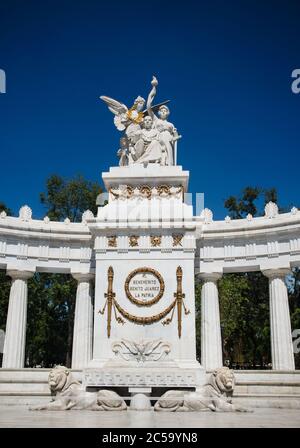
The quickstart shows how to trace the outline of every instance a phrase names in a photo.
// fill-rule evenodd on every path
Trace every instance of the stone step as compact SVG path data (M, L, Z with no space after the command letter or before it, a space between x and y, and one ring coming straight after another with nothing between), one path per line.
M47 382L49 373L52 369L32 369L28 368L24 369L10 369L0 368L0 383L5 381L14 382L22 381L23 382L38 381ZM77 379L81 381L82 371L78 370L71 370L73 375Z
M50 394L48 395L44 395L44 396L40 394L34 395L28 395L16 394L4 395L0 394L0 405L14 406L25 405L29 406L42 404L50 402L51 400Z
M292 395L296 394L300 394L300 384L294 383L280 383L274 382L270 383L264 382L256 382L254 383L246 383L242 384L240 383L236 384L234 391L234 396L242 394L248 394L252 395L261 394L269 394L267 395L275 394L273 395L281 394L285 395L288 394Z
M49 387L47 382L41 383L32 383L34 382L27 383L23 382L15 383L16 382L4 383L0 382L0 394L3 393L12 393L16 391L27 393L49 393Z
M300 409L300 378L299 371L288 372L236 372L236 385L233 397L234 403L243 406L289 408ZM48 377L50 369L0 369L0 404L16 405L20 404L29 405L41 403L50 401L51 397L48 385ZM82 371L72 371L76 379L81 381Z
M300 409L300 397L278 396L279 397L255 396L248 396L244 397L240 396L234 398L234 404L250 410L253 408L269 408L292 409ZM26 395L28 394L19 394L8 394L6 395L0 394L0 405L13 406L18 406L22 405L27 406L33 406L50 402L51 399L50 394L45 394L43 395L39 394L33 395L35 394Z
M242 397L242 396L232 398L235 405L243 407L247 409L256 408L269 408L292 409L300 409L300 396L295 397L289 396L248 396L250 395Z

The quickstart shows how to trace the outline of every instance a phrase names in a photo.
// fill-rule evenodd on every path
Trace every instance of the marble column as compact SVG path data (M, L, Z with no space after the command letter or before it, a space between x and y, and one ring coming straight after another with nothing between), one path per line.
M270 269L263 271L263 274L268 277L269 281L270 313L271 342L272 364L272 368L275 370L294 370L295 366L292 339L287 287L285 283L285 276L291 272L287 269Z
M217 281L223 275L220 273L203 273L199 276L204 282L202 287L201 296L201 363L208 371L217 368L222 367L223 364L222 359L222 345L220 320L219 303Z
M81 369L87 367L92 357L92 341L93 319L92 290L91 280L94 276L91 274L76 273L71 275L76 279L78 283L77 287L74 322L73 338L72 361L72 369Z
M9 270L6 274L12 278L10 293L5 335L4 349L2 365L3 368L23 368L25 360L26 325L27 319L27 297L28 295L27 280L32 277L34 273L29 271Z

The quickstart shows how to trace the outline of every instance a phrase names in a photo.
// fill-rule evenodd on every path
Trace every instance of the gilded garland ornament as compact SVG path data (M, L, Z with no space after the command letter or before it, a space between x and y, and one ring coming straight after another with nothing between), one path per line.
M133 270L126 279L125 284L125 292L128 299L133 303L139 306L151 306L157 303L161 299L163 295L165 290L165 286L163 278L159 272L154 269L147 267L144 267ZM131 294L130 289L130 283L133 278L139 274L151 274L156 277L159 283L159 293L152 299L148 301L138 299Z
M182 328L182 307L184 310L186 316L191 312L186 307L184 303L185 294L182 291L182 269L179 265L176 272L177 282L177 292L174 294L175 298L168 307L158 314L151 316L137 316L129 313L118 303L115 297L115 293L113 291L113 286L114 272L112 267L110 266L108 270L108 287L107 291L104 295L106 299L103 309L98 312L103 315L107 308L107 337L110 338L111 332L111 324L113 313L114 311L115 320L120 324L124 324L125 322L122 317L136 324L143 325L149 325L161 321L163 318L162 325L168 325L172 322L176 307L177 309L178 333L178 337L181 338ZM117 310L122 316L121 318L117 313ZM169 313L171 313L171 318L167 317Z
M140 316L133 315L129 313L121 307L119 303L115 300L114 303L117 309L122 316L132 322L138 324L143 325L147 325L152 324L161 320L169 314L175 306L176 304L176 298L167 308L160 313L156 314L156 315L144 317Z

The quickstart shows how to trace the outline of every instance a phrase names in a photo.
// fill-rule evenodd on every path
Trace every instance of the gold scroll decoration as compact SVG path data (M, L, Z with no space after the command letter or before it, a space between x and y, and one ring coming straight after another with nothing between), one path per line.
M162 297L164 293L165 287L164 281L160 273L157 271L151 268L145 267L140 268L136 269L130 273L126 279L125 284L125 292L127 297L130 301L136 305L141 306L151 306L159 301ZM160 290L156 297L148 301L143 301L136 298L132 295L129 288L131 280L138 274L141 274L139 273L144 274L150 273L156 277L159 282Z

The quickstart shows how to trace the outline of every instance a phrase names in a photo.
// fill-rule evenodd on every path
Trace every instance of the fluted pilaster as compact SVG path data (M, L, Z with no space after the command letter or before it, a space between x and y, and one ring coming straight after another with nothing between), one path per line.
M12 282L10 292L8 312L7 317L2 368L23 368L25 359L26 328L27 316L27 297L28 295L27 280L33 276L33 272L25 271L11 270L6 273L12 278Z
M220 273L205 273L200 274L200 278L204 280L201 293L201 364L208 370L217 368L222 366L222 350L221 329L220 322L219 301L217 284L217 280L223 275Z
M272 365L274 370L295 370L295 365L292 340L290 315L289 308L287 288L285 282L285 276L291 272L287 269L273 269L263 271L263 274L267 276L269 280L270 315L271 341Z

